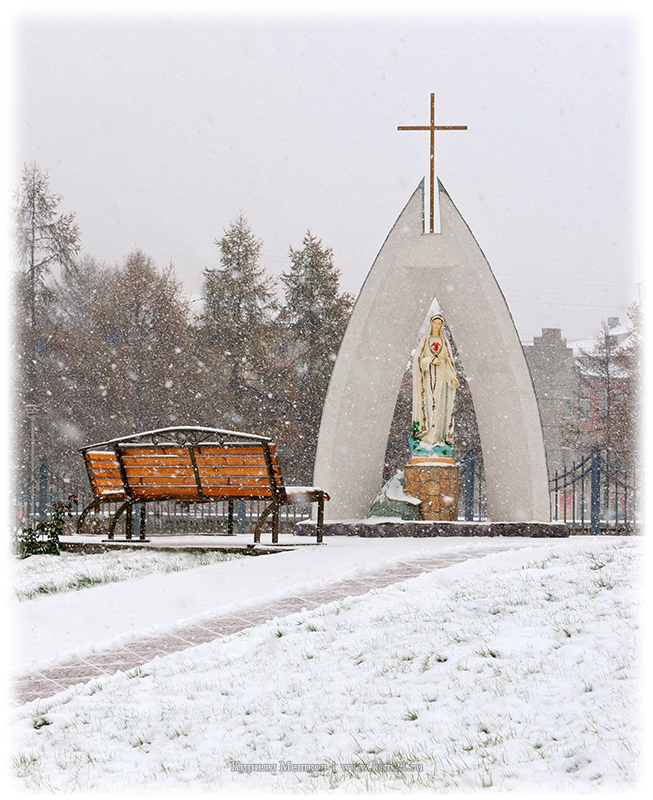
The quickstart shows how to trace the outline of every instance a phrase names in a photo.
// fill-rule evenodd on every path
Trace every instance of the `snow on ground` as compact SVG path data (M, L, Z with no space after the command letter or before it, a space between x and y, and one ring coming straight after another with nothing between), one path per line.
M330 537L324 546L301 545L294 550L201 567L191 571L166 575L154 574L124 583L98 586L79 592L35 598L20 604L14 611L14 662L29 670L72 655L82 655L94 646L103 646L115 641L123 642L144 633L162 632L186 621L197 621L207 613L227 612L289 593L323 586L332 580L359 575L399 558L416 558L425 553L487 550L488 554L507 543L516 548L545 546L548 540L491 538L473 540L465 537L422 539L415 538L363 539L356 537ZM208 537L179 537L178 543L197 544L198 539L207 543ZM211 537L218 544L227 537ZM290 541L292 537L280 537L281 542ZM233 536L226 543L233 545Z
M615 791L630 787L637 777L636 668L638 654L636 568L641 542L631 538L577 538L499 553L432 572L394 586L279 619L217 641L158 659L139 669L109 677L27 705L14 712L14 762L20 788L53 791L167 792L209 790L272 791L444 789ZM196 570L214 572L241 566L234 562ZM286 554L269 557L270 563L292 559ZM262 557L246 561L249 568L268 560ZM81 597L109 586L78 593ZM155 577L174 581L181 575Z
M183 571L201 566L242 558L242 554L224 553L219 551L207 552L155 552L148 550L137 552L126 550L115 550L104 553L90 554L79 554L62 551L59 556L45 555L36 555L23 559L14 558L12 565L15 599L22 601L46 594L56 594L84 589L97 585L124 581L159 572L164 573Z

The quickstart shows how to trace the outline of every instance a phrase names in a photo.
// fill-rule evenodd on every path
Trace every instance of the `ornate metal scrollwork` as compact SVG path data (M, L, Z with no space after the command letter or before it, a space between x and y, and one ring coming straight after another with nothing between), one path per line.
M189 429L178 429L172 433L172 438L174 438L175 442L181 445L196 444L199 439L200 432Z

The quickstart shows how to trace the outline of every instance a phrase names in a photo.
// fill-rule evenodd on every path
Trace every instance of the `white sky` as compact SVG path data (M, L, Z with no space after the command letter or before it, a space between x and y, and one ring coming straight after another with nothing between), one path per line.
M299 247L307 229L333 249L343 288L356 294L396 217L428 169L428 133L397 131L397 125L428 124L430 91L437 94L437 124L468 125L468 131L437 134L437 172L489 260L506 297L522 340L529 341L544 327L559 327L569 340L591 337L607 316L625 317L641 279L637 235L640 66L638 62L638 18L625 15L458 15L380 13L364 16L341 13L328 17L293 13L237 16L215 13L164 14L165 4L159 14L83 16L76 12L19 16L13 28L13 145L9 171L12 188L17 188L23 163L33 159L50 174L51 188L64 196L62 211L76 210L85 252L111 264L121 260L134 246L146 251L162 267L172 261L188 294L201 296L203 267L219 265L215 241L241 209L264 244L262 262L276 275L288 267L288 246Z

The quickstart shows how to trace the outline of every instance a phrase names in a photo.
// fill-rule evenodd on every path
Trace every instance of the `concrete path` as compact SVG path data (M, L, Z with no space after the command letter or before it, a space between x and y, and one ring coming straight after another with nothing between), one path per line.
M310 610L331 602L365 593L416 577L423 573L445 568L473 558L482 558L500 551L513 549L513 543L495 547L490 553L486 550L428 554L418 559L398 560L365 574L363 578L335 580L317 589L298 594L291 591L288 595L273 601L261 602L240 610L237 614L225 613L202 619L201 624L189 624L170 629L166 633L136 639L125 645L104 649L82 658L76 657L52 667L20 676L14 683L14 700L20 705L38 698L47 698L73 685L86 683L95 678L129 670L144 664L156 657L184 650L305 609Z

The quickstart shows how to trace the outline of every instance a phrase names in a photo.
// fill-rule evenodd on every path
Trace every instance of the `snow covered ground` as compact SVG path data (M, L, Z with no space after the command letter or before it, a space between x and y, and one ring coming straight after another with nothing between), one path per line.
M452 789L615 791L631 787L637 778L637 561L642 543L634 538L578 537L566 540L518 540L513 551L491 553L500 540L329 540L328 546L201 567L191 572L161 575L20 603L15 612L41 604L40 633L48 624L64 633L58 645L52 640L40 655L47 658L70 646L73 638L60 612L73 597L92 605L123 593L126 602L158 592L163 612L153 623L165 629L175 615L174 598L184 577L190 595L198 584L205 596L203 610L249 602L238 581L260 597L370 569L370 562L415 558L427 548L487 548L488 556L431 572L400 584L282 618L211 643L157 659L136 670L105 678L26 705L14 712L14 764L20 789L55 791L155 792L216 790L273 791ZM192 616L196 607L192 599L175 617ZM109 631L99 624L91 641L103 641ZM109 618L112 606L100 605Z
M124 583L96 586L81 592L39 597L21 603L14 609L15 633L15 663L29 669L74 655L82 655L94 646L106 646L115 641L126 641L141 634L162 632L186 621L197 621L208 612L232 612L250 605L282 597L290 592L298 592L322 586L342 577L357 577L397 559L418 559L422 554L446 553L452 550L491 553L508 545L517 549L544 546L547 540L491 538L482 539L458 538L418 539L414 538L362 539L355 537L330 537L326 546L301 545L294 550L201 567L191 571L165 575L157 573ZM190 536L176 540L191 545L208 538ZM226 542L233 546L234 538L210 537L217 544ZM292 536L281 536L280 541L292 541Z
M165 552L118 550L113 550L104 553L90 554L75 554L63 551L59 556L35 555L25 559L12 558L14 595L17 600L22 601L46 594L56 594L84 589L97 585L124 581L155 573L179 572L205 565L243 558L240 554L218 552Z

